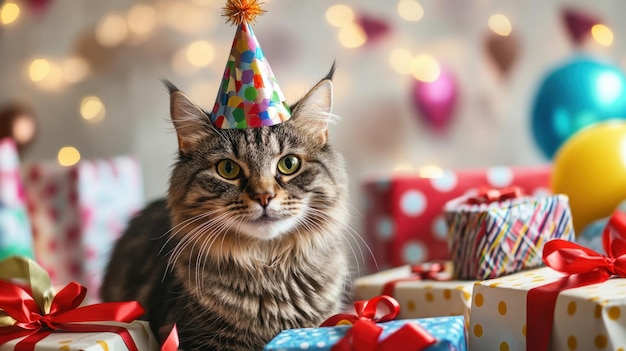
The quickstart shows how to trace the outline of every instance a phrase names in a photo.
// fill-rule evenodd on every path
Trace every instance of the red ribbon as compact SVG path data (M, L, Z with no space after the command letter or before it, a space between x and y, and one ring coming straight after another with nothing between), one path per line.
M399 303L390 296L382 295L366 301L358 301L354 303L356 314L339 314L330 318L323 323L320 327L333 326L343 320L350 321L353 325L339 342L332 347L331 351L394 351L399 350L420 351L436 343L436 339L417 324L409 322L380 342L378 341L383 329L375 323L393 320L399 313ZM377 317L378 304L383 304L389 311L381 316Z
M522 196L521 188L514 186L501 189L488 188L479 190L477 195L474 196L467 199L466 202L471 205L482 204L487 204L492 202L501 201L518 198Z
M80 324L84 322L93 322L114 321L128 323L136 319L145 312L138 302L124 302L104 303L79 307L86 295L86 288L75 282L70 283L57 294L51 302L50 313L46 314L39 308L31 295L20 286L4 281L0 281L0 308L8 315L17 321L14 325L0 328L0 345L4 344L11 340L22 337L26 337L15 345L15 351L33 351L36 343L45 338L54 331L83 333L88 332L110 332L118 334L126 345L129 351L138 351L136 346L128 330L122 327L117 326L94 324Z
M556 239L546 243L543 250L543 260L546 265L568 275L556 281L530 290L527 296L527 323L526 350L540 351L548 349L554 316L554 310L558 296L561 291L603 282L607 280L613 275L626 277L626 214L616 211L609 220L603 232L603 244L608 256L601 254L572 242Z
M426 263L423 263L411 265L411 276L404 278L397 279L389 281L383 286L382 295L394 296L394 293L396 285L401 282L412 281L431 280L442 281L449 280L452 278L451 274L447 273L445 264L440 262L430 262Z

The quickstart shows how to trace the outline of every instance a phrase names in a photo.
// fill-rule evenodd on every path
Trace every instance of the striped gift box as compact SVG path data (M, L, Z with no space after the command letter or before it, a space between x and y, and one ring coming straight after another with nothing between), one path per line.
M449 228L449 241L450 251L454 265L454 275L460 279L491 279L542 265L542 252L544 244L548 241L554 239L574 240L574 231L567 196L559 194L557 195L516 197L509 199L480 203L476 203L471 195L460 197L448 202L444 208L446 220Z

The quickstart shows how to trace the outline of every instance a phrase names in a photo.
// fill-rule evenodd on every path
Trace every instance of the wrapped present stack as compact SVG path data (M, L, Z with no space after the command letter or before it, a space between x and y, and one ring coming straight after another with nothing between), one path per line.
M534 350L621 350L626 348L626 314L622 313L626 308L626 214L616 211L603 231L604 255L570 241L557 239L549 242L544 247L543 260L548 267L535 269L481 282L474 287L471 311L471 322L469 330L469 344L471 349L482 350L506 349L511 351Z
M88 302L97 302L99 288L109 255L116 239L120 236L130 219L143 205L143 196L140 167L136 159L126 156L109 159L83 161L71 167L64 167L54 162L29 164L24 167L25 186L29 211L35 236L35 252L37 260L49 273L55 286L65 284L71 281L76 281L86 286L89 292Z
M0 262L0 351L11 351L15 350L36 351L60 350L75 351L81 350L88 351L104 350L117 351L159 351L159 346L149 327L147 322L134 320L145 312L137 302L123 302L83 305L86 289L73 281L57 293L52 287L50 279L45 270L32 260L17 256L12 256ZM173 341L168 339L161 351L175 351L176 347L169 346Z
M11 138L0 139L0 260L12 255L22 255L34 258L31 226L29 220L26 207L26 202L23 185L20 172L18 155L16 145Z
M370 273L383 269L433 260L444 260L450 258L447 236L448 230L443 208L446 202L482 187L490 187L501 188L514 185L520 187L525 194L548 194L551 169L549 165L529 168L496 167L482 170L449 171L436 178L423 178L417 175L401 174L389 177L376 177L364 182L364 189L368 206L366 216L365 228L367 241L377 262L369 262L368 268Z

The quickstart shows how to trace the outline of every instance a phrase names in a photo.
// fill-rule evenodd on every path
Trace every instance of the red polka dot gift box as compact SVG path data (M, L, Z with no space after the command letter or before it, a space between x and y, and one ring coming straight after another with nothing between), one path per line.
M369 273L381 269L434 260L450 259L448 244L448 230L443 211L446 202L482 187L496 187L519 186L526 194L549 194L551 168L548 164L534 167L496 167L474 170L445 171L440 177L430 178L421 177L417 174L394 174L386 176L371 177L364 182L363 187L366 200L365 231L366 239L376 261L372 260L368 263Z
M116 239L120 236L130 219L144 204L140 165L134 157L120 156L112 158L82 161L73 166L65 167L55 162L44 162L28 164L23 167L23 173L28 209L32 224L34 237L35 255L39 264L47 270L54 286L62 286L72 281L76 281L88 288L87 301L91 303L98 302L98 293L110 252Z

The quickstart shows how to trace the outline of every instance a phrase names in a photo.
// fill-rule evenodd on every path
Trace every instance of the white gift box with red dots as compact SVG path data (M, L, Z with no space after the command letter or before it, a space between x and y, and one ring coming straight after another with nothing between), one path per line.
M88 288L87 302L92 303L98 302L98 292L109 256L115 241L121 234L132 216L142 208L144 202L140 166L137 160L130 156L119 156L114 158L82 161L73 166L65 167L55 162L39 162L25 165L23 169L28 211L32 222L36 260L49 274L54 286L63 286L72 281L76 281Z
M497 167L475 170L447 171L430 178L420 177L419 174L405 173L371 177L363 183L366 204L365 225L366 238L376 260L371 260L368 264L369 273L384 269L433 260L444 260L450 258L447 240L448 230L443 211L446 202L482 187L499 188L518 186L527 195L544 195L549 193L551 166L543 165L534 167Z
M459 281L455 280L445 281L423 280L397 282L395 286L393 296L400 303L400 312L397 319L409 319L446 316L463 315L468 322L472 290L475 281L469 280ZM368 300L382 294L384 284L394 280L412 277L411 269L408 265L387 270L358 278L353 285L354 299L359 300Z
M601 283L562 291L559 295L555 307L551 338L550 350L578 350L582 351L603 350L626 350L626 279L615 278ZM548 268L540 268L477 283L473 290L470 325L468 333L470 350L493 350L526 351L526 299L529 290L558 280L565 275Z

